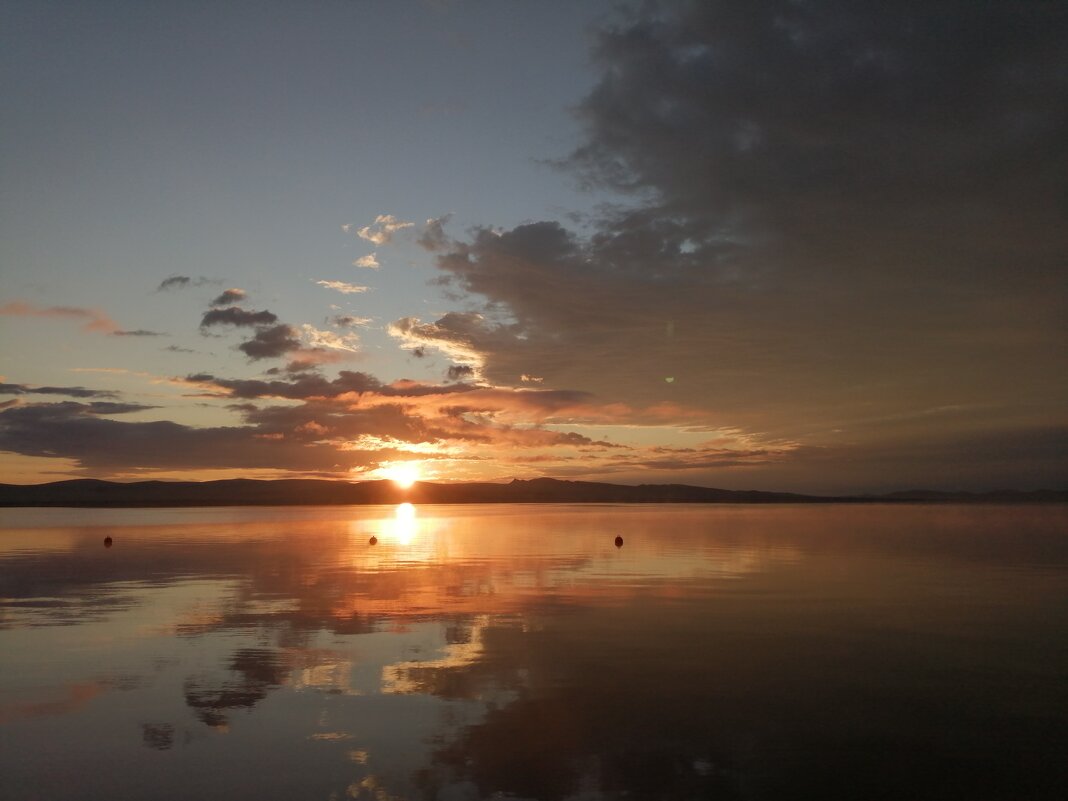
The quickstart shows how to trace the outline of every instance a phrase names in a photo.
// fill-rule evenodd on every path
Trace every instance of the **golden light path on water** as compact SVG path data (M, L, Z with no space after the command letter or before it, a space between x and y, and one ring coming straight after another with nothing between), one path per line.
M404 561L424 561L434 558L435 544L430 535L442 527L443 521L436 518L420 520L415 505L409 502L403 502L394 507L392 515L369 520L355 520L350 523L350 532L354 546L361 547L373 537L372 545L378 545L383 549L402 548Z
M354 507L0 511L0 735L0 798L70 801L158 796L161 785L210 801L239 797L394 799L564 798L611 799L653 774L658 787L641 797L787 798L791 782L823 787L831 769L848 789L825 797L887 797L842 742L891 743L891 751L872 750L881 783L905 760L946 773L978 798L1059 797L1039 790L1062 785L1063 729L1041 724L1064 698L1060 639L1068 548L1064 509L943 506L812 506L400 505ZM992 765L1018 794L989 795L971 773L975 764ZM971 733L1010 730L1018 746ZM900 780L901 798L945 798L905 792L917 772ZM950 745L932 752L931 732Z
M394 519L391 523L393 539L399 544L406 546L411 544L417 534L418 526L415 506L405 501L397 506Z

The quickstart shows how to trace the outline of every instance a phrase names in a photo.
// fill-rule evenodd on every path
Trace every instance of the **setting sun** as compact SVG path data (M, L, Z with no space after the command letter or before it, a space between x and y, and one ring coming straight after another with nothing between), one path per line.
M394 482L399 488L406 489L410 488L420 477L420 467L418 462L400 462L388 466L381 470L381 474L386 478Z

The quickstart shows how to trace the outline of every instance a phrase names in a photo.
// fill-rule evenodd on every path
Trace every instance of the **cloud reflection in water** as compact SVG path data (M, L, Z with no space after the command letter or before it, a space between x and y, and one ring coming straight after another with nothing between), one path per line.
M70 526L41 529L39 539L20 531L17 548L0 547L0 593L5 599L0 642L3 665L0 716L24 754L62 746L72 771L99 756L88 733L101 727L116 733L109 746L138 766L137 750L189 754L182 759L264 760L276 766L241 787L267 798L354 792L412 798L502 792L541 798L564 798L586 789L594 797L610 797L625 790L668 797L715 794L736 798L747 783L774 790L785 776L864 784L854 748L960 772L948 753L923 749L896 710L908 702L927 726L946 708L965 726L992 714L1017 738L1008 759L975 742L969 751L995 765L1022 766L1015 752L1052 753L1059 735L1036 739L1026 715L1040 714L1050 695L1041 642L1065 579L1049 566L1068 563L1055 520L982 510L899 508L892 519L867 508L366 507L355 510L214 510L198 521L160 523L151 511L77 513ZM1006 656L1036 689L1016 698L1023 718L992 710L981 687L956 679L976 647L994 653L1012 642ZM977 618L961 588L986 594L1006 623L993 646L989 619ZM216 774L196 787L202 797L220 797L227 778ZM124 546L105 552L95 516ZM919 694L899 677L920 675L936 689ZM27 766L0 756L8 776L26 775ZM1026 593L1005 568L1029 572ZM44 780L50 798L71 797ZM42 730L24 729L32 719L48 723ZM1020 536L1003 536L1007 521Z

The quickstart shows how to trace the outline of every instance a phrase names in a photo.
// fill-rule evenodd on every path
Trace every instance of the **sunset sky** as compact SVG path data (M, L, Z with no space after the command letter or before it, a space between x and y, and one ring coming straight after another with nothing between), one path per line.
M1065 488L1068 480L1068 7L1064 3L753 0L649 3L441 0L184 3L120 0L87 3L8 0L0 15L0 482L29 483L87 476L121 480L306 477L364 480L413 471L428 481L556 478L834 493L911 489Z

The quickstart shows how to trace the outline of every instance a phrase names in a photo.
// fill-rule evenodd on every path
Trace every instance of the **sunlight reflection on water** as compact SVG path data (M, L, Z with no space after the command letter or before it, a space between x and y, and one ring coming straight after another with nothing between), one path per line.
M1062 631L1068 615L1068 515L1063 507L411 506L394 507L153 510L2 510L0 523L0 798L479 798L501 793L540 799L643 797L781 798L808 787L831 797L1040 797L1066 779L1059 756L1068 749L1068 655Z

